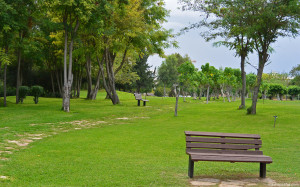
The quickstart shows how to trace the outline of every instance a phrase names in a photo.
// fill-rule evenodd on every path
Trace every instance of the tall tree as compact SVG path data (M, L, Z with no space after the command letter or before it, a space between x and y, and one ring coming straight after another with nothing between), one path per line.
M294 77L292 81L291 80L292 85L295 85L300 86L300 64L296 65L298 66L293 67L289 74L293 77Z
M126 59L129 52L139 54L143 51L145 51L149 54L157 53L163 56L163 49L168 46L169 43L170 31L163 29L161 24L164 22L168 12L164 9L162 1L158 0L150 0L142 1L138 0L118 1L113 1L103 1L104 5L100 5L106 8L103 11L103 27L99 31L100 35L99 36L98 47L99 51L97 59L101 71L101 75L103 80L103 84L108 96L114 105L120 103L115 87L115 76L122 68L127 61ZM122 61L116 62L117 56L121 56Z
M241 61L240 65L241 67L242 92L241 93L241 104L238 108L245 108L246 81L245 62L247 57L249 53L253 52L253 39L248 36L249 23L249 19L243 15L246 10L247 6L247 2L243 0L236 0L234 1L230 0L208 1L179 0L183 3L182 10L188 10L199 11L202 16L203 14L203 19L197 23L193 24L183 30L188 30L197 28L201 28L206 27L208 30L201 31L201 35L208 41L217 39L224 38L224 41L219 41L214 43L214 46L225 46L235 51L236 55L240 57Z
M186 55L184 57L177 53L167 56L166 58L158 69L158 79L164 86L164 95L166 95L165 90L166 87L170 87L174 84L179 82L178 78L179 74L178 71L178 67L182 64L188 61L191 61L190 57Z
M214 66L210 66L209 63L205 63L207 64L201 66L201 69L204 76L202 77L204 78L203 81L205 85L206 89L206 104L208 104L210 91L210 88L214 86L214 84L217 79L216 79L218 72L218 71Z
M134 71L136 71L139 78L140 79L136 80L136 90L139 94L142 90L142 92L151 92L154 82L154 74L149 68L151 67L147 64L147 60L149 56L150 55L144 54L143 56L139 56L141 57L136 61L136 65L133 68Z
M250 30L249 34L251 38L253 38L255 46L255 50L257 51L259 60L256 83L254 89L254 94L252 100L252 105L251 114L256 114L256 109L259 90L265 65L268 61L270 56L269 52L272 43L276 42L279 37L291 36L295 37L298 33L299 26L299 20L300 4L298 0L256 0L254 1L249 1L249 7L247 8L246 15L252 22L250 25L252 29Z
M63 99L63 110L69 113L70 107L70 101L71 91L73 80L73 75L72 70L74 41L77 36L78 31L80 24L86 23L89 19L93 9L95 8L95 0L56 0L52 1L48 0L45 0L45 4L48 8L49 12L49 16L55 21L62 24L64 29L64 76ZM69 61L67 64L67 59Z
M4 72L3 77L3 81L4 105L6 108L7 102L6 103L7 78L7 66L11 63L11 59L9 56L9 49L13 42L14 34L15 29L17 28L16 17L16 11L13 6L12 3L14 2L8 1L0 0L0 8L2 12L0 14L0 71L3 65Z
M180 85L182 88L181 90L185 93L186 89L191 88L192 88L193 94L194 94L194 98L196 97L194 88L197 86L196 82L197 70L194 65L191 61L186 61L185 63L181 64L178 68L179 77L179 81ZM186 94L182 94L184 95L184 100L185 102L185 98Z

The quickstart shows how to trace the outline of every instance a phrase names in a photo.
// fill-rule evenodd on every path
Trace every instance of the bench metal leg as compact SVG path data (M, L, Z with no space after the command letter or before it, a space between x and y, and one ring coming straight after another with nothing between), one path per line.
M146 106L146 101L143 101L143 106Z
M140 100L138 100L138 106L140 106Z
M260 163L260 177L262 178L266 178L266 163Z
M190 178L193 178L194 168L194 161L191 160L191 156L189 156L189 162L188 175Z

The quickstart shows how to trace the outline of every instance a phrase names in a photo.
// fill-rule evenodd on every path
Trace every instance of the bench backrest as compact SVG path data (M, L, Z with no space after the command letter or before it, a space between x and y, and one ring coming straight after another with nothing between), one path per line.
M142 95L137 93L135 93L135 99L138 100L142 100Z
M186 139L186 153L206 153L229 154L242 154L261 155L264 153L258 149L261 148L262 142L260 139L260 135L254 134L248 134L226 133L202 132L189 131L185 131Z

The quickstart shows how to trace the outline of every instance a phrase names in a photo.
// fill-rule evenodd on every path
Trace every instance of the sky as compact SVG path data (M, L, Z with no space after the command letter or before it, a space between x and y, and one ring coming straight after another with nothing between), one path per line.
M199 35L200 31L195 29L179 36L175 39L178 43L179 48L171 48L165 49L165 54L168 55L175 53L181 54L182 56L186 54L194 61L196 68L200 69L202 64L209 63L217 68L224 67L240 68L240 57L235 57L234 52L225 47L213 47L213 42L207 42ZM264 73L269 73L273 72L280 73L289 73L292 68L298 64L300 64L300 37L295 38L280 38L271 46L275 51L270 56L270 64L265 67ZM198 22L201 18L198 12L192 12L182 11L179 9L180 5L177 0L165 0L165 8L171 11L166 23L163 26L167 29L172 29L174 34L179 32L183 28L189 25L189 24ZM150 69L160 66L164 59L159 57L158 55L149 56L148 63L153 67ZM257 67L258 62L258 58L256 53L249 55L248 61ZM246 72L249 73L251 72L256 73L256 69L249 65L246 65Z

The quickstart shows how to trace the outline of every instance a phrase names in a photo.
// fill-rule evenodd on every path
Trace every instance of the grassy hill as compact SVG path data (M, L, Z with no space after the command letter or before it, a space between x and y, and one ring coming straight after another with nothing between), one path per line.
M23 104L13 104L15 97L9 97L10 102L7 108L0 107L0 176L4 176L0 181L0 185L25 186L40 186L44 185L57 186L176 186L187 186L189 180L187 176L188 157L185 153L185 130L216 132L249 133L261 134L264 154L272 157L273 163L267 166L267 177L282 181L300 181L300 101L265 101L264 105L260 100L259 102L256 116L246 115L246 110L237 110L240 102L224 103L220 101L211 101L208 105L203 101L188 98L186 103L180 99L178 117L174 117L175 98L168 98L148 97L147 107L137 107L137 102L132 94L119 92L121 104L114 107L109 100L104 100L105 93L101 92L96 101L90 101L82 98L71 100L71 112L67 113L60 111L62 99L46 98L40 98L40 103L35 105L31 97L26 98ZM244 163L196 162L195 167L195 177L232 178L257 178L259 171L259 163ZM276 128L273 128L274 115L278 116ZM250 107L250 99L246 103Z

